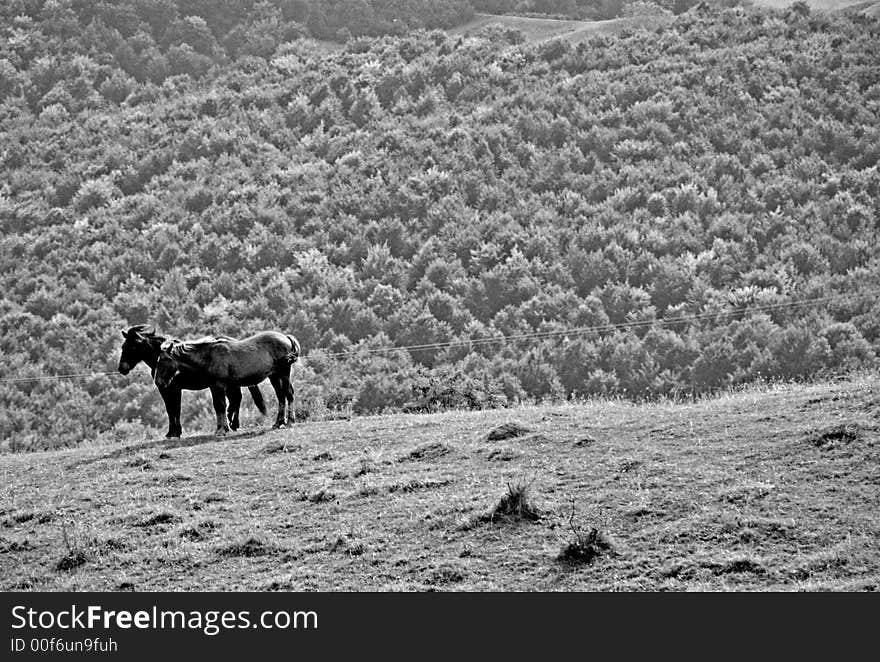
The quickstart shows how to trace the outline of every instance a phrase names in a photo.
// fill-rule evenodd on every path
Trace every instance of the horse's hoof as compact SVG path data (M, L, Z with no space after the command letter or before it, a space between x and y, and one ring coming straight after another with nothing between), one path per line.
M180 438L181 434L182 433L176 432L168 432L165 436L165 438Z
M228 428L218 428L215 433L216 436L223 436L227 434L228 434L229 430Z
M282 429L286 427L287 426L283 423L275 423L272 427L272 429Z

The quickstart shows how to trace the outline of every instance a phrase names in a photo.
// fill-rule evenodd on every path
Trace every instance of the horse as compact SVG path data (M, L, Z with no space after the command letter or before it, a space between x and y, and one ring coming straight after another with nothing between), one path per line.
M240 388L232 387L227 390L216 390L213 386L196 375L188 374L184 372L174 385L166 388L157 386L164 403L169 421L168 438L181 437L182 427L180 422L181 390L200 390L211 387L213 400L216 408L218 401L225 409L225 399L229 401L228 417L230 429L235 430L240 426L239 413L242 396ZM124 340L118 365L118 372L126 376L141 360L148 365L154 375L159 358L161 345L168 340L146 325L137 325L122 333ZM265 401L258 386L252 385L249 389L254 402L261 414L266 415Z
M221 392L243 386L254 386L267 377L274 388L278 403L278 411L273 428L282 428L294 418L293 405L293 389L290 379L291 366L299 359L301 351L300 344L294 337L275 331L264 331L240 340L229 338L206 338L195 341L179 341L171 340L161 344L154 377L155 384L161 389L172 388L185 379L198 379L200 383L209 384L213 391ZM229 429L222 401L215 400L215 411L217 415L217 434L223 434Z

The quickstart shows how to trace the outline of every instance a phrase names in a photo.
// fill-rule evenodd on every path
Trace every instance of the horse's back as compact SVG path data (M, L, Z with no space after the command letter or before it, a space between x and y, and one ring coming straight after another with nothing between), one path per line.
M262 331L242 339L240 342L258 343L267 342L274 343L279 342L285 344L289 342L287 339L287 335L281 332L272 330L265 331Z
M267 376L276 372L282 367L291 365L299 355L298 343L291 337L278 331L263 331L239 340L226 336L208 336L175 344L171 350L171 355L183 363L194 372L203 374L214 382L249 386L257 383Z
M290 352L291 342L286 334L276 331L271 330L257 333L236 342L238 346L244 348L262 348L274 354L278 352Z
M273 363L291 351L291 342L285 334L275 331L263 331L239 340L228 342L228 352L230 356L230 360L251 361L258 363L265 361Z

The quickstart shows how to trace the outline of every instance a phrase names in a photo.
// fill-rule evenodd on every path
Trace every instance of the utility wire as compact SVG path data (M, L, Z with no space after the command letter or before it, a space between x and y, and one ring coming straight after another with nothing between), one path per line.
M577 336L598 332L646 327L678 324L722 317L732 317L748 313L764 312L822 305L849 298L854 295L837 295L794 301L750 306L724 311L718 311L660 319L648 319L617 323L609 323L551 331L542 331L489 337L401 346L392 346L376 348L362 348L338 352L328 352L318 349L311 352L322 352L324 358L338 359L367 354L376 354L400 351L412 351L440 349L465 346L469 347L523 340L530 340ZM16 383L116 375L116 371L97 372L10 378L0 379L0 383ZM309 361L310 357L305 356L301 360Z
M597 332L635 328L657 325L662 326L725 317L730 317L743 314L812 306L828 303L845 297L822 297L792 302L786 302L747 307L725 311L708 312L699 314L659 319L648 319L617 323L612 323L550 331L495 336L490 337L402 346L393 346L377 348L361 348L347 351L323 353L323 357L340 358L365 354L372 354L408 350L427 350L463 346L473 346L522 340L577 336Z

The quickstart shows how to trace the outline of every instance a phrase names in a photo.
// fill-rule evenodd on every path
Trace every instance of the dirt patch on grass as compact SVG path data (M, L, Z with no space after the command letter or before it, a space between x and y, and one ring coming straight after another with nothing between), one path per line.
M433 460L443 456L451 452L451 447L441 442L432 442L417 447L408 453L402 456L398 460L399 462L429 460Z
M179 537L194 542L198 542L206 539L212 534L216 527L214 523L210 521L204 521L194 526L185 528L179 532Z
M21 542L15 541L0 543L0 554L9 553L14 553L32 550L34 548L29 541L26 539Z
M465 580L468 577L466 571L457 565L450 563L445 563L436 568L432 569L427 578L426 582L431 585L437 585L439 586L457 584Z
M255 557L268 555L277 553L280 549L276 546L268 543L256 538L252 537L242 542L220 547L216 551L218 555L225 557Z
M519 423L513 422L509 422L498 426L489 432L486 436L486 441L500 441L522 437L532 433L532 430Z
M325 489L321 489L305 496L305 500L315 504L330 502L336 500L337 496L334 492Z
M262 448L260 452L267 454L293 452L299 449L300 445L293 444L285 440L276 440L269 443Z
M842 446L861 441L863 438L863 426L855 423L845 423L831 426L812 432L806 436L806 441L812 445L822 450L830 450Z
M703 566L708 568L716 575L722 575L734 573L765 574L766 570L763 565L751 559L744 558L742 559L736 559L728 561L722 564L703 564Z
M448 485L452 482L450 479L428 480L420 480L416 479L405 483L398 483L387 486L388 493L401 492L413 492L421 490L427 490Z
M771 494L775 489L775 485L767 483L756 483L737 485L721 493L719 498L721 500L736 504L741 504L762 499Z
M348 554L350 556L359 556L365 553L367 550L366 546L361 542L353 540L347 537L339 536L333 542L329 544L327 549L331 552L344 553Z
M179 518L175 515L169 512L161 512L150 517L135 524L135 526L144 527L148 527L166 524L171 524L179 521Z
M30 522L40 524L46 523L53 520L53 514L30 511L16 514L3 520L2 525L9 528L16 526L16 525Z
M87 563L88 561L88 555L82 550L72 550L62 557L55 565L56 570L66 572L73 570Z
M127 545L125 541L115 538L109 538L99 542L99 547L105 550L112 551L117 551L117 552L126 550L130 547Z
M518 458L522 456L522 453L509 448L492 449L487 455L487 459L491 461L510 461Z

